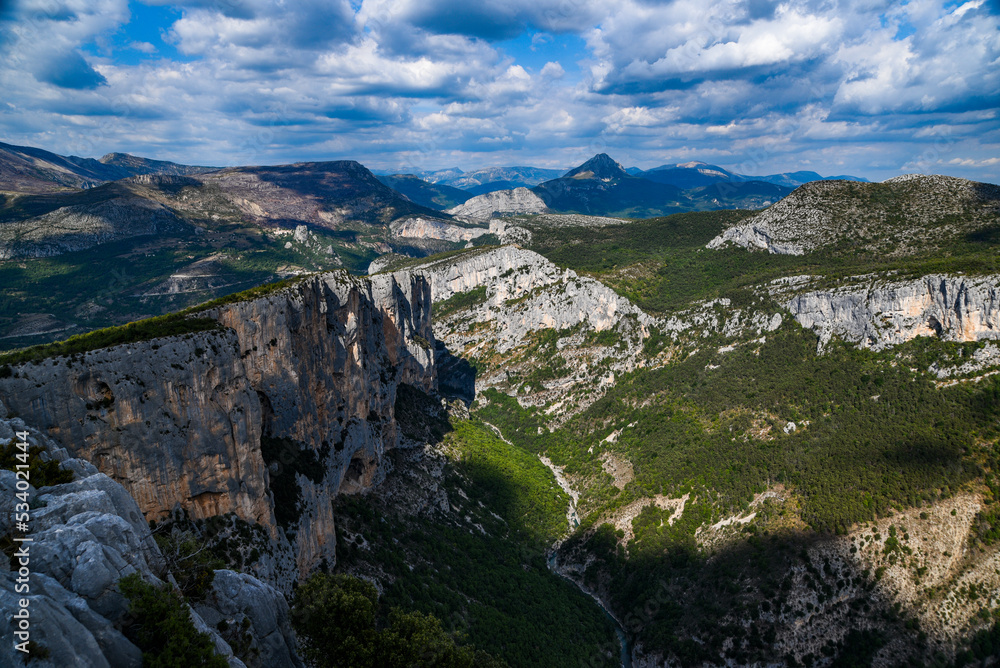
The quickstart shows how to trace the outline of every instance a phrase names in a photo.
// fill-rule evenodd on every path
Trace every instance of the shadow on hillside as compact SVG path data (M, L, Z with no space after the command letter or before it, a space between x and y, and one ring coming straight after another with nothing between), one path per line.
M629 635L648 649L666 650L670 665L768 665L807 666L831 660L834 666L870 666L877 653L895 639L901 639L912 656L894 656L904 666L908 658L925 662L933 654L927 638L878 586L876 576L853 559L843 559L842 546L835 547L833 535L791 531L766 535L754 533L748 528L733 544L706 557L698 555L692 544L676 544L663 549L633 550L633 556L625 563L610 531L600 530L591 539L587 551L600 555L586 575L612 574L609 589L614 600L613 609ZM789 652L791 644L809 648L796 656ZM598 583L595 577L586 584L592 587Z
M972 243L976 243L990 245L1000 244L1000 224L989 226L970 232L965 235L965 241Z
M396 420L403 435L416 441L435 444L441 442L445 434L453 430L446 410L436 398L416 387L405 383L400 383L397 388L394 412Z
M476 369L467 360L452 354L442 341L437 341L435 349L435 363L438 375L439 391L442 395L450 399L460 399L468 406L475 400L476 392Z

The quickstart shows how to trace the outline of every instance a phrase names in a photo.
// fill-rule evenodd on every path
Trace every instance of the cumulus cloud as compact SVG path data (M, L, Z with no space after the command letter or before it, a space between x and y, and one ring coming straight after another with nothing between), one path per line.
M598 2L594 0L306 0L296 3L267 0L143 0L147 4L173 7L157 30L163 41L131 33L134 19L125 0L21 0L14 12L0 15L0 84L7 107L0 119L4 139L82 155L121 150L208 164L356 157L375 167L402 163L414 168L514 163L568 168L603 150L646 167L698 158L757 173L804 168L886 177L914 165L1000 179L1000 166L992 159L1000 126L1000 16L989 0L921 0L904 4L881 0L695 0Z

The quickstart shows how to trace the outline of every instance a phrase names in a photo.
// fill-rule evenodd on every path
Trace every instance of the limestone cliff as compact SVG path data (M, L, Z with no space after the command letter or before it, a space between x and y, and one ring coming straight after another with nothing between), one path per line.
M452 242L469 241L488 233L488 229L484 227L471 227L452 224L442 220L425 218L417 216L393 221L390 225L390 229L394 237L425 239L434 239Z
M231 512L245 520L263 525L280 544L287 537L295 548L297 568L301 574L324 559L335 559L331 501L340 491L361 491L378 479L383 453L398 443L393 404L398 383L409 383L427 390L435 388L429 283L405 271L360 280L339 272L314 276L258 298L219 306L204 312L224 326L219 330L157 339L14 367L12 377L0 380L0 398L76 456L88 460L127 488L147 519L160 519L178 505L197 519ZM287 506L275 508L274 483L278 479L291 496L281 496ZM262 443L278 444L266 461ZM287 518L280 532L277 515Z
M521 187L511 190L495 191L474 197L462 204L446 211L455 216L463 216L475 220L487 220L492 217L494 213L511 214L541 213L547 210L546 204L542 199L527 188Z
M876 278L830 290L804 292L792 297L785 306L802 326L813 330L819 335L821 348L835 335L864 347L879 350L907 341L918 336L937 336L948 341L973 341L1000 338L1000 276L968 277L963 276L929 275L916 280L894 281Z
M0 440L13 439L15 431L26 432L29 446L43 448L39 458L60 460L62 468L74 472L74 481L39 489L28 487L31 501L30 590L17 589L17 575L5 557L0 562L0 666L24 666L24 655L15 651L12 616L19 608L19 599L28 598L31 615L31 637L49 656L37 653L27 665L39 668L82 666L97 668L139 668L143 663L142 652L119 630L129 605L116 586L122 577L135 573L146 581L160 586L173 576L136 503L125 488L84 460L69 458L69 452L19 418L6 419L6 409L0 404ZM250 575L218 569L209 593L190 614L197 629L210 634L217 653L226 658L231 668L259 668L263 666L303 666L297 655L285 600L279 591ZM0 493L5 501L0 504L0 536L12 531L15 473L0 469ZM220 632L230 625L246 630L241 641L247 663L238 658Z
M642 347L652 328L659 326L656 320L600 282L559 268L537 253L514 246L478 249L411 267L427 276L438 312L434 324L436 336L454 353L475 360L480 373L474 383L478 391L492 386L517 395L524 404L540 404L564 399L573 392L573 410L581 410L614 383L616 373L629 371L643 364ZM572 412L566 409L554 414L552 419L565 420Z

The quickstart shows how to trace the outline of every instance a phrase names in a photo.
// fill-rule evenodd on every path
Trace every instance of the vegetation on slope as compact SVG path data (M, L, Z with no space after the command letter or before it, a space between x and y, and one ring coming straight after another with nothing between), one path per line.
M157 586L143 581L139 574L134 573L122 578L118 585L121 592L130 602L129 612L123 622L125 635L143 652L143 665L152 668L177 668L186 667L226 668L229 662L215 653L215 646L207 633L197 631L182 597L168 584Z
M565 514L568 499L536 457L501 440L481 423L457 421L445 440L453 461L445 469L444 488L453 509L444 515L404 515L369 496L338 499L338 567L351 572L368 572L372 567L387 584L383 597L385 604L432 614L442 620L448 631L514 666L615 665L616 645L610 623L586 596L547 569L545 548L568 528Z
M558 265L599 279L649 312L662 313L685 308L695 300L737 295L747 288L784 276L811 274L833 279L876 272L896 272L902 277L961 272L972 274L1000 273L1000 258L995 251L1000 235L1000 227L982 229L958 236L936 254L920 256L895 256L864 251L845 243L800 256L778 255L732 247L710 250L704 246L724 230L752 214L745 211L712 211L686 213L623 224L598 227L552 227L532 226L533 240L529 247Z
M929 339L915 341L880 354L834 342L817 356L814 335L788 322L766 339L722 353L709 343L682 361L655 370L643 369L621 379L602 399L551 433L542 410L522 408L515 399L491 390L482 394L476 415L500 426L505 434L525 450L547 454L583 487L583 524L565 549L583 549L598 560L587 570L588 583L608 590L616 610L623 616L655 599L659 583L670 582L671 602L661 605L633 629L647 646L665 649L685 664L724 660L714 649L735 632L740 641L728 658L740 661L782 659L769 653L774 639L763 622L752 635L728 626L728 619L749 616L758 605L792 606L782 574L803 566L802 547L900 509L934 503L968 487L995 489L1000 462L996 445L1000 432L1000 382L995 375L975 384L938 388L922 370L931 361L977 344L951 344ZM715 555L699 547L696 532L724 518L750 514L749 501L773 485L781 485L797 502L779 508L757 507L758 521L746 527L749 542ZM661 494L672 499L691 495L680 517L670 522L673 509L647 505L630 524L635 537L623 548L621 532L600 523L636 501ZM634 478L620 490L603 470L601 456L608 452L633 464ZM979 544L988 544L997 529L994 496L985 493L989 510L978 517ZM859 636L855 640L875 652L878 639ZM862 591L871 585L852 576L846 583ZM857 643L829 650L849 657ZM757 526L772 526L771 535L757 536ZM604 442L611 432L619 432L615 443ZM743 565L755 563L751 576ZM789 421L798 427L786 433Z
M458 646L452 637L445 632L437 618L418 612L406 612L399 608L380 605L378 592L372 583L349 576L316 573L296 589L291 608L291 620L302 646L302 655L310 665L319 668L372 668L429 665L445 668L499 668L506 665L485 653L468 646Z

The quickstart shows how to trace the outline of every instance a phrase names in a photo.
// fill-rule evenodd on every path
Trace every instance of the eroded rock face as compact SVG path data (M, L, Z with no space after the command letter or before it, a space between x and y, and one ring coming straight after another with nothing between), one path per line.
M249 668L268 668L274 666L297 668L303 665L295 652L296 644L289 620L289 607L284 597L274 588L249 575L227 570L216 570L211 590L204 603L196 605L195 609L208 626L215 628L224 620L227 628L246 629L251 641L251 649L245 662Z
M469 241L488 233L489 229L481 227L466 227L447 223L446 221L419 217L411 217L394 221L390 226L393 235L397 237L427 239L433 239L454 242Z
M497 321L497 350L503 352L522 342L529 332L547 328L562 329L586 322L597 332L612 328L628 315L645 327L654 320L627 300L597 281L577 275L574 271L561 269L537 253L513 246L470 253L415 267L430 279L435 302L445 301L452 296L479 288L486 288L486 307L491 310L492 320Z
M510 190L495 191L471 198L464 203L447 211L447 213L457 216L461 216L476 220L488 220L494 213L511 214L520 214L541 213L547 210L545 202L537 195L527 188L521 187Z
M787 302L786 307L803 327L810 328L820 336L820 349L835 335L863 347L879 350L922 336L936 336L949 341L973 341L1000 338L1000 276L974 277L929 275L916 280L892 282L878 280L869 284L853 285L829 291L815 291L798 295Z
M2 400L76 456L89 460L132 493L146 519L160 519L179 506L196 519L229 513L267 528L279 543L287 534L295 550L297 569L303 574L322 560L335 561L332 500L340 491L361 492L379 479L383 453L398 442L394 411L396 386L402 381L431 391L436 385L430 317L430 287L424 279L402 271L359 280L339 271L310 278L254 300L224 305L203 314L218 320L225 329L164 338L84 353L73 360L62 358L14 367L14 376L0 381ZM295 522L282 534L278 527L269 483L283 472L300 490ZM261 437L290 440L296 448L286 460L265 462L261 448ZM322 468L308 477L295 469L296 452L302 452Z
M245 365L239 354L239 341L234 332L221 331L166 338L98 350L81 355L75 362L63 357L15 367L16 377L5 379L0 385L6 404L80 458L85 459L129 490L147 519L160 519L178 504L199 518L233 511L246 520L273 526L273 514L267 495L266 468L260 454L261 407L257 394L248 381Z
M435 303L442 304L443 311L435 320L435 333L451 353L440 357L447 372L442 383L455 395L470 401L475 391L493 387L516 394L523 404L541 404L562 399L579 389L587 396L574 396L576 410L582 410L613 384L616 373L629 371L645 363L641 354L644 342L657 321L600 282L557 267L539 254L513 246L473 251L412 267L430 280ZM558 367L550 379L529 386L520 380L545 363ZM455 363L454 354L477 361L480 372L473 378ZM555 329L557 339L545 345L545 352L532 352L532 343L553 335ZM457 295L462 304L454 310L444 303ZM562 411L552 419L565 419L572 412Z
M137 503L124 488L85 460L69 458L69 453L48 437L17 419L0 419L0 439L7 440L17 432L27 432L29 445L44 448L40 457L61 461L61 467L74 472L74 481L41 489L29 488L31 503L29 558L29 591L17 590L18 578L5 555L0 561L0 665L7 666L141 668L142 651L126 638L116 625L127 612L129 602L118 592L119 579L136 572L143 580L161 586L171 575ZM210 635L218 653L226 658L231 668L247 668L218 631L218 620L250 617L246 639L259 650L260 666L301 666L287 614L287 604L279 592L250 575L221 570L216 572L212 595L191 615L196 627ZM36 656L26 665L23 653L15 651L12 619L22 598L28 598L31 623L31 638L49 653L47 659ZM0 469L0 536L12 530L15 473Z

